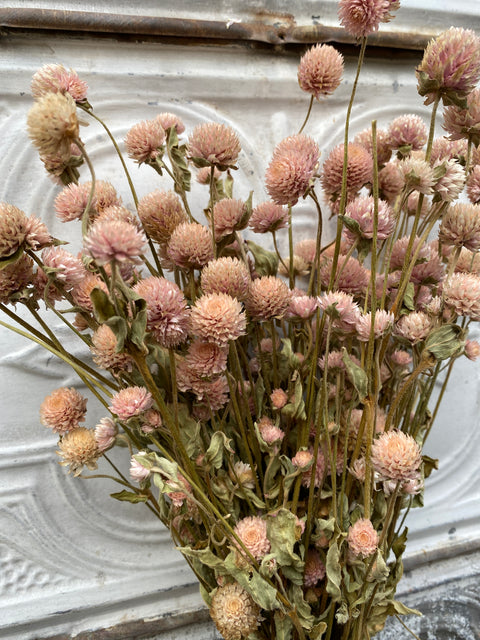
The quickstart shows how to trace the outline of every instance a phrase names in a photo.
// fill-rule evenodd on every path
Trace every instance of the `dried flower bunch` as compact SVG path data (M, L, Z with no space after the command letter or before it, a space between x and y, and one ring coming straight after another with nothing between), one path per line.
M194 571L217 628L226 640L281 638L285 640L365 640L381 630L388 616L413 612L395 600L407 532L398 523L405 510L422 504L424 481L437 463L421 453L439 406L432 396L436 381L459 357L478 358L480 345L467 339L470 322L480 321L480 155L477 151L480 116L480 42L473 32L452 27L429 44L417 73L419 92L432 107L430 126L418 115L404 114L382 131L373 126L351 138L348 109L344 141L320 162L321 142L304 133L314 99L326 99L340 85L344 59L331 45L315 45L301 58L298 74L299 87L312 97L302 130L279 142L266 169L265 184L270 200L254 203L251 195L235 194L233 177L242 144L236 133L227 125L208 121L189 131L175 114L166 113L132 126L124 141L128 157L156 172L151 192L139 200L124 164L136 211L125 208L111 183L97 179L80 135L81 119L93 114L85 82L59 64L39 69L31 83L35 102L28 116L28 132L49 174L63 186L54 203L61 222L82 226L83 250L76 257L55 240L41 221L10 204L0 204L0 308L21 325L18 330L70 364L104 408L105 415L94 429L89 424L85 397L72 387L53 390L40 407L41 422L59 436L59 459L76 477L109 462L109 449L127 446L130 475L110 475L122 488L113 498L147 505L166 527ZM388 0L339 0L339 20L361 43L358 78L368 35L390 18L399 3ZM89 364L70 354L41 316L43 304L74 330L92 351ZM295 242L295 204L304 198L310 200L319 216L316 236ZM205 201L193 211L188 199L192 170L205 190ZM337 217L335 243L325 245L321 225L327 212ZM272 234L272 251L241 235L248 226L250 234ZM435 117L442 101L447 137L434 138ZM278 253L277 233L289 236L289 255ZM14 311L19 304L31 314L33 324Z

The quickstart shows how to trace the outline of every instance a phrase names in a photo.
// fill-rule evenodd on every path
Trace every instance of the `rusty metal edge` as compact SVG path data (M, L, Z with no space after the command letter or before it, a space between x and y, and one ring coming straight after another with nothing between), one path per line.
M175 37L192 40L210 40L214 42L258 42L271 45L300 44L309 44L319 42L335 42L345 44L355 44L355 39L347 34L343 28L326 26L322 24L297 26L293 16L287 14L274 24L261 20L228 23L223 21L213 21L119 14L48 9L22 8L0 8L0 30L65 31L77 33L123 35L142 37ZM421 50L436 33L398 32L389 31L372 34L369 38L370 46L396 48L407 50Z

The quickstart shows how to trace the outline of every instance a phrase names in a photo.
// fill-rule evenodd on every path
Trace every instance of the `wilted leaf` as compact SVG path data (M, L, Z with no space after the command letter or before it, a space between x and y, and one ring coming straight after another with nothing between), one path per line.
M368 391L368 377L364 370L351 359L348 354L345 347L342 348L342 358L346 368L347 375L357 391L360 400L363 401L367 395Z
M249 240L247 240L248 247L254 258L255 264L255 269L259 276L271 276L277 274L279 260L276 254L267 250L253 242Z
M110 494L110 498L111 497L120 501L126 501L132 503L146 503L148 500L148 496L134 493L126 490L122 490L122 491Z
M442 360L460 355L463 352L465 343L463 329L457 325L447 324L431 331L425 342L425 351L429 352L438 360Z
M340 601L342 596L340 587L341 583L341 579L340 549L338 544L338 540L331 542L327 553L326 564L327 587L326 585L327 592L331 595L333 601L336 602Z

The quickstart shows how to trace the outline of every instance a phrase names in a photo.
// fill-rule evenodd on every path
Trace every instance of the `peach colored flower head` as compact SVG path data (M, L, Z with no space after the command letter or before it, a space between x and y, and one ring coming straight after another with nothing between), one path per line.
M106 208L111 206L122 205L122 200L118 195L113 185L107 181L101 180L97 180L95 184L95 208L97 213L101 213ZM91 185L91 181L84 184L90 192Z
M355 258L350 257L348 260L345 256L340 255L337 266L337 275L334 281L335 288L343 292L353 294L363 294L366 290L369 280L369 271ZM333 259L327 259L320 268L320 279L323 287L328 289L333 263Z
M480 40L474 31L461 28L451 27L428 43L421 63L417 70L418 88L419 94L426 97L426 105L434 101L436 95L441 95L446 100L446 104L452 104L452 98L463 98L474 89L480 78Z
M347 538L348 550L356 557L365 558L375 553L378 547L379 540L379 536L372 523L369 519L363 518L359 518L349 529Z
M76 305L89 311L93 311L93 307L90 295L94 288L98 288L107 293L107 288L105 283L96 275L85 272L83 280L82 280L74 286L71 292Z
M285 316L287 319L295 321L306 320L312 317L318 307L318 300L316 296L300 295L291 295Z
M468 359L472 361L476 361L480 355L480 345L478 341L472 340L466 340L465 347L465 354Z
M462 246L472 251L478 251L480 248L480 205L461 202L450 206L442 220L439 231L439 239L445 244L457 246Z
M433 187L436 181L433 168L424 160L410 156L398 163L398 167L403 177L405 188L416 191L425 195L430 195L433 191Z
M185 130L185 126L182 120L176 115L169 112L165 112L160 114L155 118L165 132L171 127L175 127L177 134L182 134Z
M455 265L455 271L457 272L474 273L480 276L480 253L476 252L475 253L465 248L462 248L459 256L457 261Z
M394 149L399 149L403 147L409 147L408 151L413 150L420 150L427 143L428 131L426 124L420 116L413 114L405 114L394 119L390 124L388 130L390 145Z
M318 451L317 461L316 462L313 480L315 488L318 488L322 486L325 477L327 473L327 469L328 465L322 448L320 447ZM312 479L312 470L310 469L302 474L302 485L307 488L310 487ZM311 452L313 459L313 449Z
M227 366L227 358L228 354L227 350L211 342L203 342L199 340L195 340L189 347L185 360L187 368L192 371L199 377L208 377L217 375L225 371Z
M84 102L87 97L87 92L88 86L86 82L81 80L76 72L72 69L68 70L61 64L46 65L41 68L33 75L31 85L31 91L34 98L37 99L49 93L60 93L62 94L69 93L75 102Z
M211 176L211 166L206 166L201 168L197 172L197 179L196 177L198 183L204 185L209 185ZM222 177L222 172L217 169L217 167L214 167L214 180L218 180Z
M248 269L244 262L237 258L227 257L222 257L215 260L210 261L203 269L201 273L201 286L204 293L225 293L241 301L246 298L250 281L250 274Z
M326 572L326 568L317 550L309 549L305 560L304 579L304 584L306 588L314 587L317 583L325 578Z
M79 123L77 117L75 102L70 94L48 93L40 97L34 104L28 113L27 122L28 135L41 155L52 155L58 153L65 155L70 154L71 143L79 137Z
M271 445L277 444L281 442L286 434L279 427L275 426L271 420L267 416L261 418L258 424L259 433L266 444ZM273 392L272 395L273 396L275 392ZM272 399L272 405L274 402ZM278 391L283 391L279 389Z
M79 423L84 421L85 417L87 401L80 393L73 388L59 388L54 391L44 399L40 407L40 420L43 425L52 429L54 433L58 433L62 435L79 427Z
M69 472L76 476L80 474L85 465L89 470L93 470L97 468L97 460L101 452L98 449L94 429L89 429L82 427L76 429L65 434L58 443L59 449L56 453L62 458L61 465L69 467Z
M421 449L413 437L400 431L391 430L381 434L378 438L374 440L371 450L371 460L374 469L382 479L401 481L408 481L416 476L422 462Z
M86 271L84 266L80 259L74 256L60 246L44 248L41 255L44 265L49 269L55 269L55 279L63 284L66 290L69 290L80 284L86 276Z
M167 248L167 257L178 267L186 269L198 269L204 266L214 258L211 234L207 227L196 223L190 223L186 222L176 226L170 237Z
M408 352L401 350L397 350L392 353L390 360L391 359L392 364L396 366L401 368L405 368L409 366L412 362L412 356Z
M308 265L301 257L294 254L292 262L293 262L293 271L294 277L300 277L308 275L310 270ZM283 276L288 277L290 273L290 258L284 258L282 263L279 264L278 270L278 274Z
M462 156L466 159L467 151L467 140L463 139L452 141L445 137L444 137L434 139L432 146L432 150L430 158L430 162L433 164L439 160L443 160L454 159L459 160ZM472 155L472 162L473 160L473 153Z
M104 210L95 217L95 223L113 220L120 220L128 223L140 230L142 227L136 215L127 208L122 205L112 205L102 209Z
M380 196L389 203L393 202L403 189L404 185L404 180L396 162L389 162L380 170L378 176Z
M235 582L218 587L211 601L210 614L221 636L226 640L241 640L255 632L259 625L261 620L259 607L248 593L239 584Z
M62 177L67 168L72 167L75 175L78 166L80 166L84 161L83 157L78 147L75 143L71 143L70 149L65 148L53 154L40 154L39 158L44 165L45 169L50 175L53 181L58 184L63 184ZM70 174L67 179L70 179Z
M191 313L191 333L198 338L207 342L213 342L220 346L226 346L230 340L235 340L246 333L246 317L241 305L238 300L224 293L213 293L203 295L197 299Z
M223 124L213 122L209 122L196 126L190 136L188 142L188 150L190 158L198 158L212 165L217 165L220 169L234 165L241 150L240 142L236 133L231 127Z
M152 407L153 401L151 394L145 387L127 387L114 394L111 399L111 406L109 406L110 411L120 419L125 420L138 415L146 411Z
M351 242L355 241L358 237L366 239L373 239L374 209L374 198L371 196L359 196L348 204L344 213L358 224L358 232L346 227L344 229L343 233ZM394 230L396 224L394 212L388 203L379 199L378 204L377 233L377 241L386 240Z
M390 331L393 326L394 320L394 314L391 313L385 310L377 310L375 314L373 334L375 339L380 338ZM358 339L363 342L369 342L372 322L372 312L367 312L369 313L359 315L356 326Z
M0 302L4 304L11 302L15 304L16 300L15 294L19 293L33 281L33 262L31 258L24 253L17 261L6 266L0 270Z
M353 143L349 143L347 149L348 153L347 172L347 190L349 194L355 194L363 185L372 181L373 175L373 160L371 154L362 146ZM328 196L340 193L342 184L342 180L344 160L344 145L340 144L331 151L323 165L321 182L324 190Z
M390 271L392 271L403 268L405 260L407 248L410 240L410 236L404 236L394 242L390 262ZM421 248L417 258L420 260L428 260L430 257L430 253L428 245L424 244ZM418 237L416 237L413 244L412 252L416 252L420 241Z
M465 172L462 166L455 160L451 159L435 164L433 168L441 174L434 186L434 192L443 202L452 202L458 198L464 187L465 183Z
M332 94L339 85L343 74L344 64L343 56L332 46L325 44L317 44L309 49L302 57L298 69L298 81L301 89L317 98Z
M65 187L57 196L54 203L56 213L58 218L63 222L70 221L81 218L86 208L92 184L88 183L79 184L71 183ZM95 208L95 196L91 204L92 208Z
M116 437L118 433L118 429L116 423L109 417L103 417L95 427L95 437L98 450L102 453L112 447L115 443Z
M215 229L215 238L218 242L222 238L231 234L235 231L245 228L248 221L246 217L246 205L242 200L227 198L223 198L214 205L213 212L213 217Z
M25 241L25 245L35 251L44 248L53 244L53 239L48 231L48 229L44 223L38 218L32 215L27 220Z
M277 410L283 408L287 404L288 400L288 396L284 390L280 388L277 388L272 391L270 398L273 408Z
M249 221L249 227L256 233L262 233L273 232L288 226L288 211L285 207L270 201L259 204L254 208Z
M244 518L238 522L234 528L234 531L249 552L257 561L262 559L266 554L270 552L271 545L267 537L267 525L265 520L257 516L253 516ZM240 553L244 553L239 544L235 540L235 545L237 546Z
M428 336L432 329L432 321L428 314L421 311L416 312L412 312L401 317L397 323L395 330L396 334L406 339L413 344L415 344L423 340Z
M308 238L297 242L294 246L294 254L300 257L307 265L311 265L315 262L316 254L316 240L313 238Z
M240 461L234 462L233 469L229 470L229 475L233 482L238 483L246 488L253 489L255 485L254 479L254 475L252 469L249 464Z
M122 371L131 372L133 361L130 355L126 353L117 352L117 339L111 328L108 325L104 324L99 326L92 336L92 342L91 349L93 356L93 360L101 369L111 369L115 371Z
M466 139L471 138L476 145L480 140L480 89L476 88L466 97L467 105L465 109L454 105L446 107L443 112L444 120L444 128L450 135L450 140Z
M292 464L299 468L303 468L307 467L311 463L313 459L313 455L311 451L299 450L292 459Z
M386 164L390 160L392 153L388 132L382 129L378 129L376 133L377 149L377 161L379 166ZM371 128L366 128L356 135L353 140L354 144L362 146L373 156L373 141Z
M443 284L442 296L446 304L453 309L456 314L462 316L468 316L473 320L480 321L480 276L469 273L453 273Z
M355 460L352 466L348 471L361 483L365 482L366 462L364 457L360 457Z
M165 139L165 132L158 120L153 120L143 121L133 126L126 134L125 141L128 156L140 164L149 161L155 161L156 158L163 155Z
M140 263L140 257L144 252L146 244L146 239L145 234L133 225L127 222L120 220L100 220L92 225L84 239L84 247L86 252L100 265L104 265L112 261L121 262L129 261L136 263Z
M23 244L27 236L28 219L25 213L15 206L1 201L0 206L0 258L5 258L10 256L16 252Z
M304 195L310 185L317 167L320 153L317 143L311 138L303 134L298 134L281 140L274 151L272 159L267 169L265 177L267 191L274 202L280 205L288 204L292 205L296 203L300 197Z
M261 321L271 320L283 316L287 310L291 295L289 288L281 279L274 276L264 276L251 282L246 302L246 306L250 316L254 319Z
M138 282L134 288L137 294L147 302L147 330L151 332L156 341L165 348L171 348L177 346L186 340L188 334L190 313L183 293L177 285L164 278L151 276Z
M136 482L140 483L147 479L150 474L150 470L141 464L141 460L146 454L146 452L140 451L136 455L131 457L129 474L131 479Z
M364 37L378 30L380 22L388 22L391 18L390 10L398 7L399 3L391 0L340 0L338 13L340 22L347 32L357 38Z
M474 204L480 204L480 165L476 164L473 168L468 177L466 182L467 194L469 201Z
M140 199L138 205L138 214L143 225L147 233L153 240L162 244L167 243L176 227L180 224L188 222L187 215L180 200L179 196L172 191L161 191L157 190L148 194Z

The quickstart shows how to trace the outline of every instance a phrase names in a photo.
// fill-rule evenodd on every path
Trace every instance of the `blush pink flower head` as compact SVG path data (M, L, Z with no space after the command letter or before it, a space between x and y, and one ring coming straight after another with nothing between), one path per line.
M277 231L279 229L287 227L288 219L288 211L285 207L270 201L259 204L254 208L249 221L249 227L256 233L264 233Z
M188 222L187 215L182 205L179 196L172 191L161 191L157 190L146 195L139 200L138 207L138 214L146 231L151 239L161 244L167 243L176 227L180 224Z
M117 352L117 339L112 329L108 325L103 324L94 332L91 339L92 343L90 348L93 355L93 360L101 369L111 369L115 371L123 371L128 372L132 370L133 360L129 354L121 352Z
M217 375L224 372L227 367L227 350L223 347L211 342L204 342L200 340L195 340L190 345L185 358L186 367L198 377L209 377Z
M432 330L432 321L428 314L421 311L416 312L412 312L401 317L397 323L395 331L396 334L404 338L413 344L415 344L425 339Z
M467 195L470 202L474 204L480 204L480 166L478 164L474 166L467 179L466 184Z
M109 417L103 417L95 427L95 437L98 449L101 453L112 447L115 443L116 437L118 433L118 429L116 423Z
M346 227L343 232L347 239L353 242L358 238L373 239L374 209L374 198L371 196L359 196L348 204L345 211L346 215L358 224L358 232ZM393 231L396 223L394 212L388 203L379 199L378 204L377 241L382 241L389 237Z
M241 148L238 137L234 130L230 127L220 123L210 122L201 124L196 126L190 136L188 142L188 150L190 158L197 158L211 165L215 165L222 169L234 165L238 158Z
M443 287L442 296L446 304L459 316L467 316L476 321L480 321L480 276L470 273L454 273L444 282Z
M297 134L281 141L275 148L272 159L266 171L265 179L267 191L274 202L280 205L288 204L292 205L296 203L300 197L304 195L313 179L318 164L320 153L317 143L311 138L303 134Z
M480 204L474 204L459 202L449 207L441 223L439 231L439 239L447 245L462 246L472 251L478 251L480 248Z
M0 303L8 304L10 302L15 303L15 294L22 291L28 285L32 283L33 279L33 261L28 255L24 254L13 263L6 265L0 272Z
M343 332L350 333L355 331L358 319L360 315L360 310L358 305L354 300L352 295L341 291L333 291L324 294L318 299L320 308L327 314L331 316L331 321L332 327Z
M274 276L264 276L251 282L246 303L247 309L251 317L260 321L272 320L283 316L287 310L291 295L289 288L281 279Z
M392 430L384 433L374 440L371 450L371 456L372 466L382 479L388 480L407 481L416 477L422 461L421 449L413 437L402 432Z
M369 519L363 518L359 518L349 529L347 539L348 547L349 551L356 557L365 558L375 553L378 547L379 540L379 536L372 523Z
M369 272L356 258L340 255L337 265L337 274L334 280L334 288L343 292L355 295L365 293L369 280ZM333 260L329 258L322 264L320 271L320 279L323 286L326 290L329 286L333 264Z
M237 258L227 257L222 257L215 260L210 261L203 269L201 273L201 286L204 293L225 293L241 301L246 298L250 281L250 274L248 269L244 262Z
M112 413L118 416L118 419L125 420L138 415L146 411L152 407L153 401L151 394L145 387L127 387L114 394L111 399L111 404L109 408Z
M246 217L246 205L242 200L229 198L224 198L215 203L213 210L213 216L215 231L215 238L217 241L226 236L231 235L235 231L245 228L248 220Z
M35 73L32 78L31 87L33 97L37 99L48 93L69 93L75 102L84 102L87 97L87 92L88 86L86 82L81 80L76 72L72 69L68 70L60 64L52 64L44 66Z
M413 114L406 114L395 118L390 124L388 130L390 144L393 149L399 149L403 147L407 147L411 150L421 150L426 143L428 135L428 130L426 125L420 116Z
M305 560L304 581L305 587L314 587L319 581L324 579L326 574L326 568L317 550L309 549Z
M376 310L374 321L373 335L375 339L384 336L393 327L394 319L394 315L386 310ZM358 339L363 342L369 341L370 337L372 321L372 313L368 312L359 316L356 327L357 331Z
M42 252L42 259L45 266L50 269L55 269L55 279L63 284L66 290L70 290L81 283L85 277L87 273L83 264L80 259L74 256L60 246L55 246L46 248Z
M270 550L271 546L267 536L267 524L265 520L258 516L250 516L239 521L233 529L251 555L257 560L261 560ZM243 554L245 553L240 545L236 543L239 552Z
M164 131L172 127L175 127L177 134L182 134L185 130L185 126L182 120L176 115L169 112L165 112L158 115L155 119L160 125Z
M165 139L165 132L158 120L154 119L155 120L143 121L133 126L126 134L125 141L128 156L140 164L149 161L153 161L157 158L163 155Z
M433 168L442 173L441 174L434 186L434 194L444 202L452 202L456 200L463 190L465 183L465 170L456 160L452 159L435 164Z
M204 266L214 258L213 251L211 234L207 227L197 223L191 223L185 222L176 226L170 237L167 247L166 253L169 260L178 267L186 269L198 269Z
M121 262L129 261L136 263L140 263L140 257L144 252L147 240L144 233L133 225L125 221L112 219L114 220L100 220L92 225L84 239L84 247L87 253L100 265L104 265L112 261Z
M45 398L40 407L40 420L43 425L52 429L54 433L64 434L79 427L79 423L84 421L85 417L87 401L80 393L73 388L58 388Z
M316 255L316 240L313 238L308 238L298 242L294 246L294 254L300 257L307 265L311 265L314 263Z
M224 293L210 293L202 296L196 300L191 312L191 333L202 340L208 342L213 342L221 346L227 346L230 340L235 340L246 333L246 317L241 305L238 300Z
M79 125L75 102L69 93L46 93L37 100L29 111L27 118L27 124L28 134L41 156L52 155L59 153L66 157L70 157L71 144L79 137Z
M376 134L377 150L376 148L378 166L383 165L390 160L392 153L389 136L387 131L382 129L378 129ZM366 128L356 135L353 140L354 144L362 146L373 156L373 145L372 132L371 128Z
M371 154L362 146L353 143L349 143L347 149L348 153L347 172L347 190L349 194L354 194L365 184L371 182L373 175L373 160ZM342 180L344 160L344 145L342 144L334 148L328 156L323 165L321 182L326 195L331 196L340 192L342 184Z
M330 45L324 44L317 44L309 49L302 57L298 69L298 81L301 89L318 99L321 95L325 96L333 93L340 83L343 74L344 62L343 57L335 48Z
M477 88L470 92L466 98L467 102L466 108L461 108L456 105L449 106L445 108L443 113L444 119L444 128L450 135L450 140L471 139L476 146L480 141L480 89Z
M26 238L28 227L28 219L25 213L15 206L4 202L0 202L0 258L5 258L10 256L16 252L23 244Z
M404 186L404 180L396 162L389 162L378 172L379 189L380 197L390 203L392 203L400 193Z
M398 7L399 3L391 0L340 0L338 13L340 21L346 31L357 38L365 37L374 32L377 31L381 22L387 22L391 19L390 10Z

